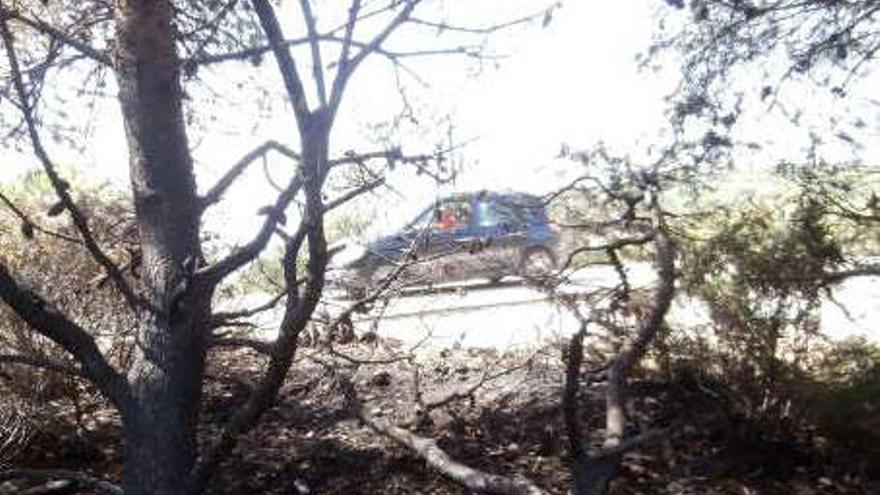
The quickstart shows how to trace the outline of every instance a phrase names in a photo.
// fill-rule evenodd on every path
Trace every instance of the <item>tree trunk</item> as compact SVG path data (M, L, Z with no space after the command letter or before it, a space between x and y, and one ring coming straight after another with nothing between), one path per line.
M163 0L119 0L116 5L116 56L119 96L125 123L130 156L130 172L141 243L146 294L140 311L135 358L130 373L131 397L122 407L125 449L124 488L126 495L167 495L184 493L186 478L196 458L196 431L205 357L205 334L210 313L211 287L195 284L190 276L202 259L199 238L199 205L182 111L179 64L174 43L170 4Z

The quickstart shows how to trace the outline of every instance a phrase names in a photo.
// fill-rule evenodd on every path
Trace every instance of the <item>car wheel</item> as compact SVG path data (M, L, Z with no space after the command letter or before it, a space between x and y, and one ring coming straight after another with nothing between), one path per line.
M530 249L525 254L521 266L521 275L528 279L542 279L551 275L556 265L555 259L551 252L543 248Z
M495 275L488 277L488 281L490 285L495 285L499 284L504 277L504 275Z

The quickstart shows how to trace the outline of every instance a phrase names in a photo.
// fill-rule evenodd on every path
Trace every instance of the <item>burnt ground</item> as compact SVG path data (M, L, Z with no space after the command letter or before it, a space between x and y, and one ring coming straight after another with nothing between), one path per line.
M486 377L498 374L474 392L435 409L412 429L422 436L434 438L455 460L498 475L525 475L550 493L562 494L570 492L567 445L559 401L562 373L559 348L505 353L464 349L421 353L415 358L383 364L359 364L308 348L302 350L276 405L253 431L243 437L233 455L225 462L208 492L214 494L457 494L466 492L426 466L424 461L361 425L342 396L337 378L342 373L352 377L362 401L374 415L402 423L414 421L418 400L425 404L465 390ZM629 418L634 430L665 426L685 419L691 426L682 434L624 456L620 475L609 491L613 494L877 494L879 461L808 429L780 435L778 426L739 416L707 385L643 374L631 381ZM122 462L118 418L105 408L80 406L79 427L73 407L61 400L54 406L58 416L45 423L14 462L15 467L83 470L118 481ZM264 361L244 351L218 353L213 361L203 414L202 442L211 442L228 416L246 399L249 384L257 375ZM582 423L595 445L599 445L602 420L601 387L584 386ZM360 360L383 358L401 350L381 350L374 344L339 345L336 349ZM0 494L13 493L23 486L0 485Z

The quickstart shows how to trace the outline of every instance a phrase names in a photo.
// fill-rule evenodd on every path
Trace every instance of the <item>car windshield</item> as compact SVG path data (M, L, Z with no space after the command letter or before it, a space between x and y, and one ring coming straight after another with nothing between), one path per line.
M434 206L424 209L414 220L412 220L401 230L405 232L425 230L431 227L435 214Z

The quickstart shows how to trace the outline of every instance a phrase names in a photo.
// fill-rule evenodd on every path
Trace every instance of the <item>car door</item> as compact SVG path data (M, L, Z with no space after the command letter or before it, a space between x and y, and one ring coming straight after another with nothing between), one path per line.
M446 282L460 280L467 277L467 269L463 264L464 256L467 252L466 239L471 236L472 224L472 204L469 196L458 196L438 201L435 206L435 221L427 244L426 255L429 266L429 275L433 282Z
M422 210L416 218L404 227L397 236L400 240L400 252L397 257L399 262L408 263L403 273L404 278L409 282L417 284L428 279L431 271L431 264L430 260L432 248L431 240L436 212L436 204Z
M404 273L408 282L417 285L458 279L457 258L461 244L457 241L468 231L470 221L464 218L462 212L469 209L464 198L443 199L424 210L397 235L399 250L397 260L409 263Z
M519 261L519 248L524 238L524 230L523 219L517 215L516 205L499 195L487 195L477 199L475 210L476 214L476 231L480 240L479 247L474 257L474 263L479 264L472 270L490 279L498 279L506 275L515 274Z

